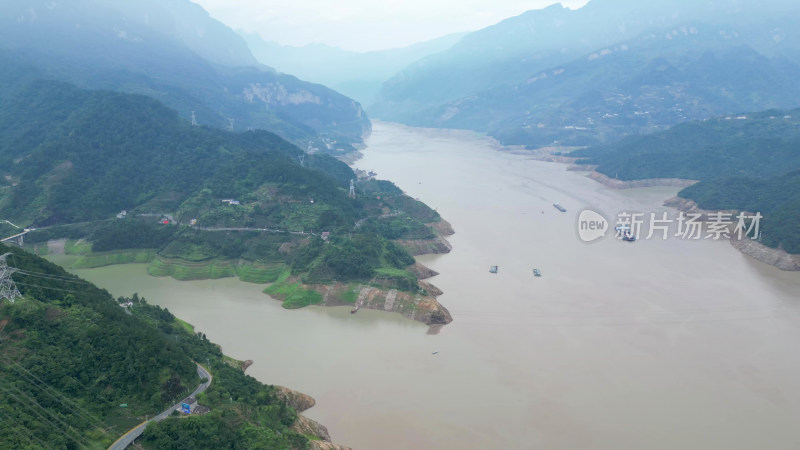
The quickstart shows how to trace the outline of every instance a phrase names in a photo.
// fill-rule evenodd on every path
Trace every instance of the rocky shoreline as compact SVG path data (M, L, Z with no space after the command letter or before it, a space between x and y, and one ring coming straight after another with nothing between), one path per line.
M394 242L403 246L413 256L418 256L428 254L444 254L449 253L452 249L451 244L446 239L447 236L451 236L455 233L450 223L443 219L438 222L426 224L432 228L437 235L435 238L422 240L395 240Z
M609 177L593 170L585 176L608 187L616 189L626 189L661 186L674 187L680 187L682 188L690 186L698 182L695 180L689 180L674 178L658 178L650 179L625 181Z
M748 238L742 239L738 239L731 234L730 242L733 247L744 254L749 256L761 262L775 267L784 271L800 271L800 255L792 255L781 249L768 247L757 241ZM675 208L686 213L699 214L702 220L707 220L710 213L718 212L735 213L734 211L711 211L700 209L694 201L678 197L674 197L665 201L663 205Z
M316 450L351 450L351 448L339 445L332 442L329 432L325 426L317 422L302 415L301 413L309 409L315 405L314 398L306 394L281 386L274 385L277 391L277 396L298 412L297 420L292 425L292 430L304 435L318 438L310 440L311 447Z
M399 313L408 318L430 325L446 325L454 320L448 309L438 302L437 297L444 293L439 288L425 280L439 274L416 261L405 269L416 277L419 288L416 292L398 289L394 286L392 280L376 277L366 283L357 284L338 282L326 284L304 284L301 288L318 292L322 295L321 306L350 306L356 312L360 309L369 309ZM444 237L454 234L452 226L443 219L430 225L438 237L425 240L399 240L393 241L405 247L414 257L425 254L441 254L450 252L452 247ZM280 295L272 295L277 299L283 301ZM300 282L299 279L291 279L292 282Z

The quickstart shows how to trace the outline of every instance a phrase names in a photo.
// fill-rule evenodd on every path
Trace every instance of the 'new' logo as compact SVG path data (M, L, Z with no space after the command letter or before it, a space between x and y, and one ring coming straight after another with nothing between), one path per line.
M585 209L579 214L578 221L578 234L581 240L585 242L591 242L600 238L604 237L609 228L607 220L599 213L589 209Z

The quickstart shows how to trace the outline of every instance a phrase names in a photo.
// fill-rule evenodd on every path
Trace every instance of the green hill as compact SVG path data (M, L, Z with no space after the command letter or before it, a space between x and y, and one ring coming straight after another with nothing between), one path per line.
M712 210L736 210L762 213L762 242L773 247L779 247L791 253L800 253L800 226L798 220L800 200L800 109L788 111L772 110L764 112L735 115L678 125L666 131L643 136L630 137L613 144L598 146L572 152L570 156L582 157L581 163L598 165L596 170L608 176L626 180L654 178L681 178L701 181L681 191L678 196L696 201L701 208Z
M414 259L388 240L430 238L435 235L427 223L439 221L439 215L423 204L407 197L390 182L359 181L356 199L348 198L349 184L356 174L345 164L326 154L307 154L276 135L261 130L235 133L190 124L172 110L147 97L104 91L86 91L61 82L33 81L0 107L0 216L18 224L38 228L25 239L34 246L54 238L89 239L95 252L152 249L157 258L150 273L181 278L230 276L256 264L268 272L282 273L275 268L290 266L293 274L312 282L370 280L379 268L405 269ZM143 256L103 256L102 261L140 261ZM248 274L247 278L274 281L274 276ZM94 266L101 259L80 262L81 267ZM321 240L322 231L331 234L327 241ZM126 219L114 219L124 209Z
M203 335L190 332L167 310L149 305L135 294L130 298L113 299L110 294L38 257L0 244L0 254L12 252L7 262L20 271L12 275L23 295L12 304L6 300L0 303L0 438L3 448L105 448L124 432L176 402L200 384L194 361L201 361L215 378L213 384L199 399L200 403L212 407L206 416L166 421L146 433L146 448L162 448L153 436L160 427L179 428L185 442L204 442L207 430L224 430L220 435L249 448L259 445L271 448L306 448L308 439L290 429L297 417L296 412L279 400L273 387L263 385L227 363L216 345L207 341ZM130 314L118 305L122 301L131 301ZM198 445L190 448L211 448Z
M36 81L25 87L0 107L0 129L4 130L0 143L0 168L16 184L0 207L5 215L42 225L92 220L149 202L155 206L174 209L192 192L226 169L246 159L256 166L260 162L299 168L297 162L302 151L273 134L261 131L230 133L208 127L192 127L172 110L147 97L102 91L86 91L60 82ZM242 194L240 184L226 187L223 196ZM305 170L309 179L313 178L310 170Z

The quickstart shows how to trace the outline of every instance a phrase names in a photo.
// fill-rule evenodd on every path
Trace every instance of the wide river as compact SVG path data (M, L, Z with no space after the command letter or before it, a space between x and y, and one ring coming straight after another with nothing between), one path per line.
M377 122L357 167L374 171L439 211L455 228L452 254L417 258L441 274L429 280L446 292L439 299L452 313L454 322L437 330L395 314L366 310L351 315L348 309L315 307L289 312L261 292L262 286L227 280L187 282L148 277L142 264L76 271L116 295L139 294L190 322L235 358L256 360L248 373L267 383L284 385L312 395L318 402L306 415L327 425L335 442L361 449L475 448L610 449L798 449L800 440L800 274L785 273L740 254L726 242L709 240L655 239L627 243L607 238L588 245L577 238L576 219L578 210L589 205L613 215L622 210L661 212L663 200L676 194L677 188L650 188L620 191L608 189L561 164L539 162L500 148L491 140L469 132L418 129ZM562 214L551 205L557 200L568 210ZM499 265L498 274L489 274L489 265ZM534 266L542 270L542 278L532 276Z

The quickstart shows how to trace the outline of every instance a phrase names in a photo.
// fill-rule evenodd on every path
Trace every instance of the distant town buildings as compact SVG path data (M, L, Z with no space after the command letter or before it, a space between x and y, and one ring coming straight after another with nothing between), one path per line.
M225 203L229 205L240 205L240 201L232 199L224 199L220 201L223 203Z
M116 218L119 219L125 219L127 215L127 211L126 210L122 210L119 214L116 215Z

